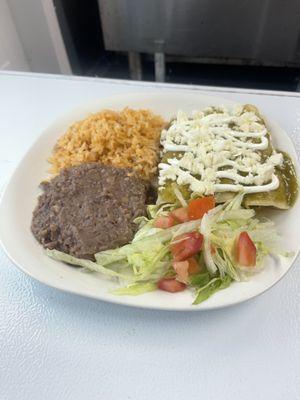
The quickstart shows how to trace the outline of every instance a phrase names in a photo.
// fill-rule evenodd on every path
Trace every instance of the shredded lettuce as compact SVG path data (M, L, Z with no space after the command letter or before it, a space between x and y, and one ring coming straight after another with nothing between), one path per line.
M153 225L154 220L148 220L148 219L144 217L139 217L144 219L139 221L138 220L137 218L134 222L138 223L139 224L139 228L132 242L135 242L144 238L147 236L149 236L153 235L162 231L163 230L159 228L155 228Z
M242 207L243 193L240 193L230 201L217 207L205 214L201 222L200 231L204 236L204 241L203 250L205 262L208 270L212 276L219 276L223 279L226 274L234 280L239 281L245 278L245 269L237 264L234 252L237 237L241 232L246 231L254 242L257 250L257 268L252 268L247 270L247 274L257 273L262 268L266 256L270 254L277 255L285 254L280 247L280 238L275 229L274 223L266 219L260 220L255 217L255 211L252 209L245 209Z
M216 273L218 269L213 259L212 252L211 234L212 228L213 223L215 222L216 216L220 210L222 210L223 206L217 206L204 215L201 222L200 230L204 237L203 251L205 263L208 270L211 274L215 274Z
M159 253L160 250L165 247L163 243L157 235L152 235L150 240L148 236L145 238L119 248L99 252L95 256L97 263L104 266L118 262L126 260L128 261L128 258L135 259L138 254L140 258L139 262L142 263Z
M179 203L182 207L187 207L187 205L188 205L181 192L178 188L176 184L175 186L174 184L173 191Z
M226 288L231 284L232 280L227 274L224 278L217 277L210 280L206 285L199 288L196 293L196 297L193 303L193 305L197 305L206 300L212 295L218 291Z
M149 217L149 218L153 219L161 215L167 215L169 211L175 208L175 204L171 203L160 203L162 204L148 205L147 208L147 213Z
M199 288L206 285L210 280L211 279L209 273L207 272L202 273L196 274L191 276L189 281L192 286L195 286Z
M130 277L126 280L132 283L147 280L154 281L160 278L166 268L169 264L169 248L156 238L149 240L146 238L141 240L114 250L104 251L96 254L96 262L108 268L117 262L121 262L125 269L130 271Z
M173 226L169 228L165 229L160 229L160 231L153 235L150 235L144 238L145 242L147 241L151 241L155 239L157 239L163 242L164 243L171 240L174 236L185 233L190 232L197 230L199 230L201 222L201 219L197 219L199 220L194 220ZM134 243L136 244L141 242L142 241L138 241Z
M135 296L140 295L147 292L153 291L157 289L157 285L155 283L149 282L141 282L143 283L139 283L131 284L126 287L116 289L111 291L112 294L119 295L126 295Z
M79 266L91 271L95 272L99 272L105 275L112 277L116 277L126 279L128 277L115 271L111 269L106 268L99 264L89 260L77 258L65 253L61 252L57 250L52 250L46 249L46 254L53 259L67 263L72 265Z

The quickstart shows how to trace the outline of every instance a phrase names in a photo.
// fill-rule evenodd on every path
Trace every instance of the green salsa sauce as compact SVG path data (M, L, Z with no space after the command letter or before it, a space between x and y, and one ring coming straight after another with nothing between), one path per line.
M280 167L276 167L276 174L280 182L279 187L275 190L266 192L246 194L244 198L244 205L249 206L254 205L261 206L273 204L279 208L289 208L293 206L297 198L298 192L298 181L293 163L289 155L285 152L281 152L283 155L283 165ZM183 185L179 186L176 182L167 181L164 188L159 189L159 193L160 201L163 202L178 203L178 199L174 193L174 187L176 187L181 193L184 199L188 201L191 197L192 193L188 185ZM168 159L174 157L178 158L182 152L167 152L163 155L162 162L167 162ZM222 202L231 198L234 194L231 192L224 192L226 193L217 194L217 201ZM272 151L272 147L270 143L268 148L262 152L263 156L267 157L271 155ZM225 180L224 178L223 183L231 183L230 180Z

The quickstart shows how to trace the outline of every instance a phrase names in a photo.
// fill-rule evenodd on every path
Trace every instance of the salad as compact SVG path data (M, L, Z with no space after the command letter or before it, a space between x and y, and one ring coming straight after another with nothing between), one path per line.
M99 272L118 280L121 287L112 292L117 295L137 295L157 289L172 293L183 291L189 288L193 290L195 294L194 305L199 304L215 293L229 286L232 282L245 280L261 270L267 255L286 255L280 247L280 238L276 232L273 222L264 218L259 220L253 209L247 209L242 206L244 194L239 192L232 200L216 206L214 196L208 196L190 200L183 208L169 203L148 206L148 217L140 217L135 220L140 226L131 243L116 249L103 251L95 254L95 262L74 257L56 250L47 250L47 254L54 259L85 268L92 271Z

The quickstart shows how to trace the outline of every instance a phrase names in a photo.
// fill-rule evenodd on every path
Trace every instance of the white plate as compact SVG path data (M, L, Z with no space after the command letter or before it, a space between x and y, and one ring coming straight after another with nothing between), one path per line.
M101 275L86 273L80 269L69 266L46 257L42 248L36 241L30 231L32 213L37 201L39 183L46 177L49 166L46 161L56 141L73 122L103 108L121 109L127 106L134 108L148 108L168 119L176 114L177 110L181 109L188 112L211 105L220 105L231 106L235 103L225 99L186 92L173 92L164 91L163 93L141 94L131 94L106 98L81 107L69 113L58 120L47 129L42 134L27 153L16 169L3 194L0 206L0 239L6 252L13 262L23 271L34 278L50 286L69 292L106 301L138 307L168 310L199 310L219 308L242 302L260 294L279 281L292 265L299 250L300 244L298 234L298 227L300 219L300 201L289 211L273 211L271 217L276 221L279 231L282 235L285 248L295 252L295 258L278 261L269 258L263 271L248 282L234 283L228 288L217 293L199 306L192 306L194 295L191 291L182 292L175 295L160 291L153 292L134 297L126 296L114 296L109 293L110 288L116 287L116 283L110 281ZM290 154L297 166L297 172L299 177L299 166L295 149L287 134L274 122L267 119L275 146L286 151Z

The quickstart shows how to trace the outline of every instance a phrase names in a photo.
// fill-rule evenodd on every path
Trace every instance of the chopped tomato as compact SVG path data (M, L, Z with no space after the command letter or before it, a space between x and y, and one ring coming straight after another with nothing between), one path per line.
M185 283L187 282L189 274L189 261L187 260L185 261L174 261L173 263L173 267L177 275L178 280Z
M199 252L202 246L203 239L203 235L198 232L189 232L191 233L186 233L178 236L174 238L170 246L171 252L175 261L182 261L187 259L191 257Z
M179 220L177 221L181 223L188 222L189 220L188 209L184 207L180 207L182 208L175 209L175 210L171 212L172 217L176 219L174 220Z
M207 197L200 198L193 200L190 201L188 207L188 212L189 220L196 220L202 218L204 214L215 207L215 199L212 195Z
M173 226L176 225L176 221L175 220L172 216L173 215L169 215L167 216L161 216L155 219L153 226L156 228L160 228L165 229Z
M198 273L201 271L201 267L197 260L193 257L191 257L187 259L189 266L188 271L190 275Z
M195 274L200 272L200 268L199 264L195 258L191 257L184 261L174 261L173 263L173 267L177 275L179 281L182 282L186 283L188 279L189 275Z
M255 245L250 237L247 232L241 232L238 238L237 245L237 261L240 265L250 267L254 267L256 264L256 249Z
M162 279L158 281L157 285L160 290L162 290L173 293L178 292L185 290L186 286L184 283L180 282L173 278L162 278Z

